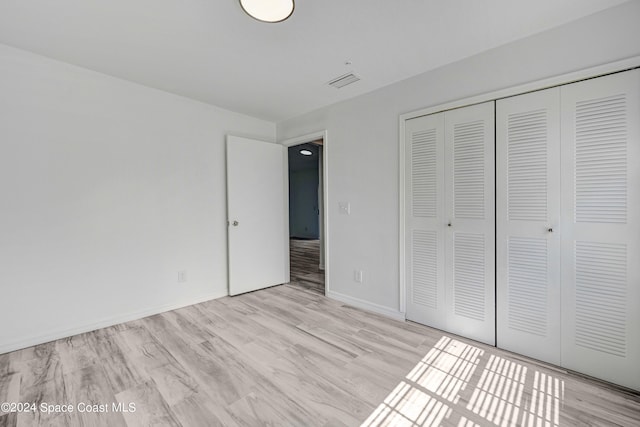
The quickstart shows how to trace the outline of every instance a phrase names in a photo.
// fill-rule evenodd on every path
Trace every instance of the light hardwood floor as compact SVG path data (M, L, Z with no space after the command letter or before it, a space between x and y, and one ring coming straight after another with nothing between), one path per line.
M400 322L355 309L295 285L283 285L235 297L227 297L0 356L0 401L56 404L109 404L109 413L13 413L0 415L0 426L212 426L216 425L241 426L377 426L381 425L472 426L640 426L640 396L554 369L496 349L417 324ZM111 403L135 404L136 412L122 413L111 410Z
M320 257L320 244L319 240L312 240L290 239L290 264L291 284L297 285L312 291L325 295L325 276L324 271L319 269Z

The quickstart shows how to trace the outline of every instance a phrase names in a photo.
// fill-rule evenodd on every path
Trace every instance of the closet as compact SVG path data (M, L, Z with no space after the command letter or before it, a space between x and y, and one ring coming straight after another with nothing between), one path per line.
M640 71L634 70L496 101L497 179L497 346L632 388L640 388L640 172Z
M407 121L405 142L407 195L405 207L407 236L406 240L408 297L406 315L408 319L494 345L495 341L495 248L494 155L495 140L494 101L417 118Z
M405 242L406 318L640 391L640 70L636 69L411 119L404 122L404 238Z

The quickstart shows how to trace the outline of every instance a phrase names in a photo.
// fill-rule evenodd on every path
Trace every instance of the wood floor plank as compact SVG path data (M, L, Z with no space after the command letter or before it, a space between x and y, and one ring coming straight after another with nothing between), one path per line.
M0 384L0 403L5 402L18 402L20 397L20 387L22 374L18 373L10 372L1 377ZM0 416L3 412L0 408Z
M354 358L370 352L365 348L352 341L349 336L345 337L335 333L332 331L319 326L310 326L304 323L295 326L296 328L306 333L327 344L336 348Z
M160 393L169 406L178 421L183 425L208 425L215 426L226 424L219 419L224 417L224 405L216 405L214 400L206 393L203 387L183 370L171 363L154 369L150 374Z
M131 403L135 404L135 411L122 412L122 415L125 420L128 427L166 426L173 427L181 426L179 422L175 417L169 406L165 401L157 389L154 381L149 381L134 388L121 392L115 396L118 402L122 404L127 409Z
M249 427L261 425L280 426L301 426L308 422L308 419L301 413L293 409L296 406L286 400L275 399L267 394L260 394L252 392L230 406L229 410L235 424L240 426Z
M238 425L229 414L226 409L220 406L212 405L208 397L202 394L195 394L169 406L182 426L200 426L223 427L232 427Z
M239 314L223 304L211 305L203 305L194 306L194 310L184 314L183 315L199 326L206 334L211 336L211 339L218 337L237 347L254 340L254 334L247 333L237 326L246 323L247 316ZM198 342L203 342L200 338Z
M5 354L0 354L0 381L2 381L2 377L3 377L12 373L12 358L11 353L7 353Z
M16 365L14 361L16 353L8 354L0 355L0 403L7 402L18 402L20 397L20 387L22 376L20 372L20 368ZM0 407L0 417L5 413L3 411ZM4 422L9 423L9 417L7 417ZM12 417L13 420L16 417Z
M116 400L106 375L100 364L93 364L87 367L73 371L66 380L68 385L68 402L73 403L75 407L75 412L71 418L77 425L100 427L111 427L126 426L125 421L121 413L114 411L112 405Z
M129 329L121 332L114 338L119 347L128 357L134 365L141 367L146 376L152 370L160 366L173 363L178 363L172 355L167 350L145 327L141 326Z
M16 427L17 425L17 415L14 411L14 413L10 413L3 415L0 416L0 427Z
M21 372L22 376L20 390L20 402L32 403L37 409L42 404L64 405L71 402L68 392L68 384L63 374L62 364L56 348L56 341L32 347L26 351L21 366ZM40 425L61 426L72 425L75 414L67 412L44 412L38 409L33 411L19 412L17 416L19 426L33 426Z
M205 320L199 324L210 332L209 333L215 336L219 336L229 343L235 346L240 346L254 340L255 336L265 332L263 327L252 320L249 314L230 306L223 301L231 298L223 298L209 304L204 304L201 312ZM206 321L212 316L220 316L213 321ZM255 333L247 333L247 330L255 331Z
M278 304L270 303L270 300L263 299L259 294L254 292L246 295L244 299L254 309L269 313L283 323L289 325L294 326L303 322L304 318L300 311L291 311L284 307Z
M111 331L107 331L100 333L102 331L96 331L91 342L94 349L98 357L98 362L102 367L112 389L115 394L133 387L148 380L149 376L145 372L140 365L133 363L118 342L118 334ZM131 327L130 331L134 330Z
M165 400L170 406L175 405L198 394L200 388L198 384L180 365L174 364L165 364L149 371L149 375L154 382L158 390Z
M163 317L174 325L187 340L194 343L201 343L207 340L215 337L215 335L209 330L199 325L188 316L189 307L171 312L163 313Z

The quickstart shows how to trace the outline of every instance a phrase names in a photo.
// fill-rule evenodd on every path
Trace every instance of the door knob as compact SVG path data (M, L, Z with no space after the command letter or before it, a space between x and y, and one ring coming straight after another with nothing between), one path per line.
M550 233L554 232L553 231L553 228L551 227L549 227L547 231Z
M449 226L447 227L451 227L452 225L452 224L450 221L447 225Z
M238 226L239 224L240 223L236 220L234 221L233 221L232 225L234 226Z

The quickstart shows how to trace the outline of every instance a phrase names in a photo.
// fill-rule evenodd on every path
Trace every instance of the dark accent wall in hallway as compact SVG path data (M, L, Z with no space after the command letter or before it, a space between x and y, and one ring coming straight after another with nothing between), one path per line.
M291 237L300 238L319 239L319 231L318 190L319 181L318 158L319 147L309 144L289 147L289 220ZM309 149L313 154L309 156L304 156L299 153L303 149Z

